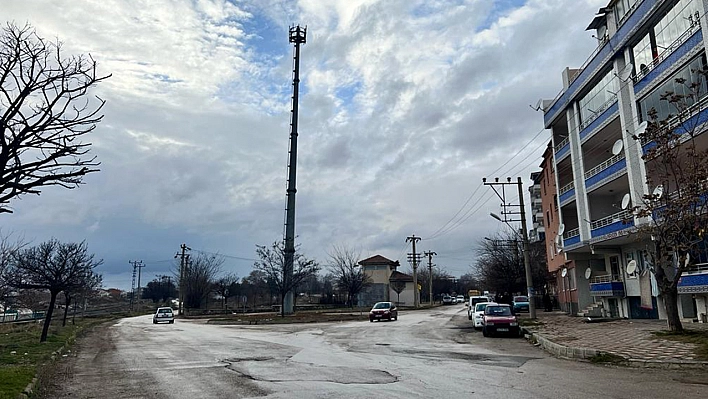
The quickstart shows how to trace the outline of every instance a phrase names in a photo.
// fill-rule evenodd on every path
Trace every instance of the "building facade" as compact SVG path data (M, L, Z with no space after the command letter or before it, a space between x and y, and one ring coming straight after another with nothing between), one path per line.
M358 306L371 306L377 302L386 301L396 302L402 306L413 306L413 300L414 290L412 277L396 270L401 264L397 261L393 261L380 255L376 255L363 260L358 263L364 272L369 278L370 285L365 288L359 295L358 300ZM396 291L398 283L402 285L400 292Z
M708 43L703 34L708 28L708 3L701 0L612 0L595 15L588 28L598 40L598 46L581 68L568 68L562 73L563 89L555 99L544 102L544 124L552 133L552 148L547 156L555 173L556 194L558 228L554 231L547 228L547 235L557 246L555 253L575 266L549 261L549 269L559 267L577 293L570 298L582 309L581 290L587 288L591 302L604 316L636 318L664 318L662 301L644 253L649 242L636 237L637 226L645 222L631 212L632 204L638 204L655 189L647 184L647 168L642 156L651 144L634 139L654 108L660 121L672 113L660 96L668 91L677 92L676 78L683 78L700 86L698 104L706 100L705 80L693 72L705 68ZM701 313L707 313L708 265L700 264L681 280L679 310L685 319L700 318ZM695 116L701 125L708 119L708 112L704 110ZM696 141L708 147L707 134L701 134Z

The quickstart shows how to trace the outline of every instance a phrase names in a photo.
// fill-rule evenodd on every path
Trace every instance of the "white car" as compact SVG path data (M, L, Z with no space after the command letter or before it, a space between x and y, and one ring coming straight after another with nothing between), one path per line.
M457 298L457 303L465 303L465 299L463 295L458 295Z
M159 307L153 317L153 324L156 324L160 322L167 322L173 325L174 321L174 313L172 307Z
M483 328L484 324L483 320L483 316L485 309L488 305L497 305L493 302L480 302L474 305L474 309L471 313L471 318L473 321L475 330L480 330Z

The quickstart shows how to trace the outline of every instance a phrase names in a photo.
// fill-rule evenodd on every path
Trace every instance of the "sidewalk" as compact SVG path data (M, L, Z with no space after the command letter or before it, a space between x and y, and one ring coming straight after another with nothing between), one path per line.
M544 349L558 357L588 359L602 353L608 353L622 357L628 365L643 367L684 368L708 368L708 362L696 360L695 344L672 341L655 336L652 332L666 330L666 322L662 320L650 320L642 319L620 320L597 323L585 323L583 317L572 317L560 312L546 312L538 311L537 318L541 325L524 327ZM695 330L708 330L708 324L684 323L685 328ZM521 319L529 316L522 314Z

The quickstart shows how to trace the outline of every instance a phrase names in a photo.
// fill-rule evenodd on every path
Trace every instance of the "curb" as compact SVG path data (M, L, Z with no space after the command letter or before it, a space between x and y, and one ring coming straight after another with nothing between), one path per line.
M638 368L649 368L678 370L683 369L704 370L708 370L708 361L688 360L656 360L634 359L619 355L606 351L590 348L568 346L557 343L536 332L523 328L525 335L529 341L534 341L547 352L556 357L566 359L570 359L582 361L590 361L593 357L605 354L609 354L623 358L623 361L607 363L603 363Z

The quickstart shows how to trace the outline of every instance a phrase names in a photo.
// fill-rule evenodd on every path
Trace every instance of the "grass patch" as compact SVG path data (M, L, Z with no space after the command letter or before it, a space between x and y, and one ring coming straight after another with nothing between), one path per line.
M696 330L687 330L682 333L678 333L669 331L656 331L651 333L657 338L686 343L696 344L696 348L694 352L697 360L708 361L708 331Z
M601 352L594 356L589 359L591 363L600 364L620 364L625 362L627 360L623 357L615 354L605 352Z
M38 367L50 360L53 353L65 345L70 346L74 341L78 332L91 325L104 321L106 319L79 319L75 325L69 324L65 327L61 327L61 318L56 318L50 326L46 342L39 343L42 327L42 323L22 324L0 324L0 398L16 398L35 376Z

